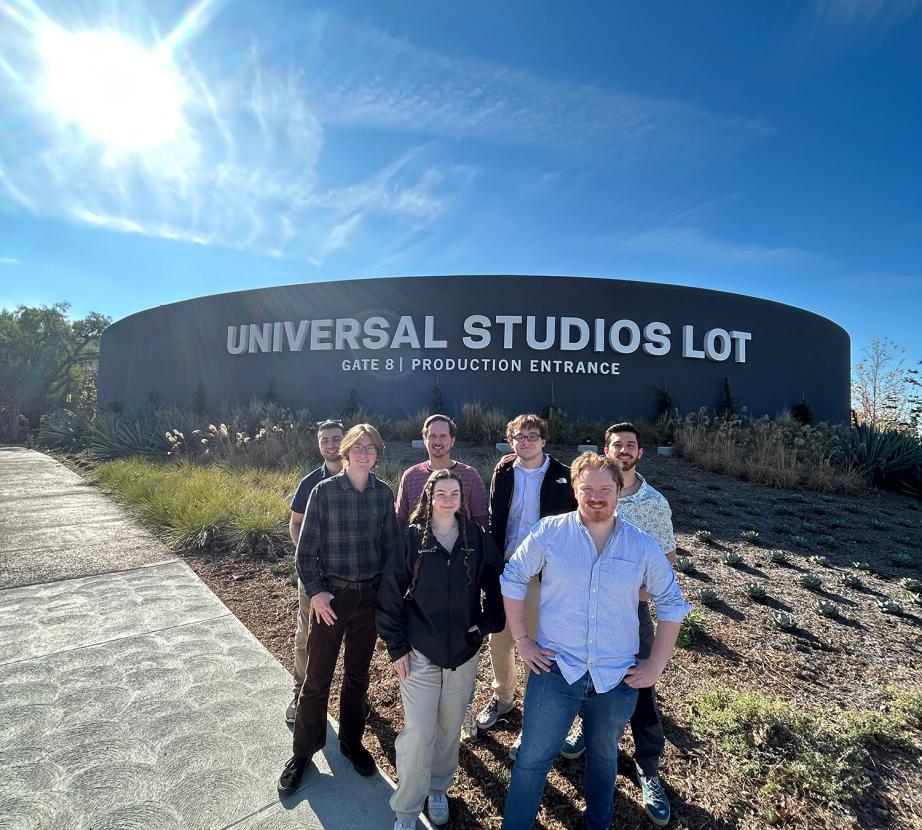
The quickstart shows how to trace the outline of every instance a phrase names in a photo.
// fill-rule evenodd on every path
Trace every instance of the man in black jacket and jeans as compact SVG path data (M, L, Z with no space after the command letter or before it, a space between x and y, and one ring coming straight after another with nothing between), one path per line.
M539 519L572 511L577 505L571 485L569 469L544 451L548 435L548 424L535 413L519 415L507 424L506 436L514 451L514 455L506 456L496 465L491 482L489 501L489 530L506 561ZM517 676L514 643L507 626L502 632L490 636L490 650L493 675L493 697L475 719L479 729L488 729L513 708ZM540 601L540 583L537 577L529 584L525 604L526 622L530 635L536 635L538 609ZM521 739L520 734L509 752L514 760Z

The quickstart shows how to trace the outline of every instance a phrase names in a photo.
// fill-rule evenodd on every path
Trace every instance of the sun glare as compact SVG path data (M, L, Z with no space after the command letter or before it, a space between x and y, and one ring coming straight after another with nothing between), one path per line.
M53 26L41 35L39 46L44 65L43 103L59 120L76 126L87 135L113 150L131 151L154 148L169 142L184 127L183 108L187 95L186 86L168 50L145 50L120 34L105 30L72 32Z

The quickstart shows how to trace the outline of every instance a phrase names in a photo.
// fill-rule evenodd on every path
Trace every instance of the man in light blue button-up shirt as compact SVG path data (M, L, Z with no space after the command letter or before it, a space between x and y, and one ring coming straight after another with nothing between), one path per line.
M531 672L526 692L522 743L512 776L503 825L506 830L531 827L537 812L546 776L577 712L582 708L586 739L586 827L592 830L610 827L617 765L618 741L634 708L638 688L651 686L659 679L673 650L681 622L691 608L683 598L668 560L653 538L614 516L623 477L616 461L590 452L578 457L570 469L579 510L539 521L508 561L501 580L508 625L519 655ZM658 625L650 656L645 660L635 659L640 645L636 601L642 586L648 591L657 609ZM524 598L528 582L538 573L543 574L537 643L527 636L524 617Z

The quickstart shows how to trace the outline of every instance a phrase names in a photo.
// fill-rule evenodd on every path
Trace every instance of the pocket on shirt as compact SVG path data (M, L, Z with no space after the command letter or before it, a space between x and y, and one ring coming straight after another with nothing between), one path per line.
M639 564L631 560L611 559L603 563L603 577L607 588L619 594L623 594L632 596L631 609L636 608L637 598L643 579L643 570Z

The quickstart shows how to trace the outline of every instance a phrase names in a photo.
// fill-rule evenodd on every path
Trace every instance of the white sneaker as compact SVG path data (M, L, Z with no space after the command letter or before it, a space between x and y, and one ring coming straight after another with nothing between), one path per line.
M416 830L417 826L417 822L416 819L401 819L399 818L395 820L393 830Z
M463 744L477 740L479 734L477 725L474 720L472 705L468 705L461 727L461 735L460 739Z
M446 794L442 793L434 793L429 796L427 800L427 810L430 820L434 825L439 826L446 824L449 819L449 806Z

